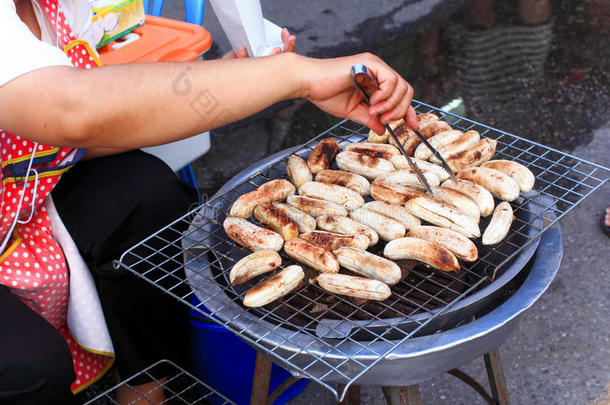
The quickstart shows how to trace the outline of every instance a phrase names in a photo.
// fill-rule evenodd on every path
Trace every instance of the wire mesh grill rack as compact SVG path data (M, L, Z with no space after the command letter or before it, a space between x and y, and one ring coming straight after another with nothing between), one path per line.
M145 404L153 404L153 398L157 396L160 390L164 390L165 400L161 403L170 405L187 404L203 404L213 403L221 405L236 405L234 403L198 379L169 360L161 360L88 401L84 405L102 405L119 404L116 399L116 392L121 387L126 387L135 394L136 398L130 403ZM137 381L145 377L147 382L157 382L149 391L143 392L133 386L143 384ZM159 375L170 376L165 379L159 379Z
M607 181L610 176L608 169L539 144L418 102L413 103L418 113L434 112L453 127L463 131L472 130L498 141L495 159L514 160L527 166L536 176L535 189L511 203L516 217L509 234L500 244L490 247L476 242L480 257L475 263L462 263L461 271L455 274L438 272L409 262L400 263L405 275L402 281L392 288L393 294L387 301L360 303L348 298L327 293L316 285L307 282L311 269L306 269L306 279L290 295L263 308L245 308L241 304L245 292L267 275L245 284L233 287L228 280L228 274L234 263L251 252L226 237L222 225L231 203L239 196L272 179L284 177L288 153L267 162L232 186L125 252L115 265L128 269L192 308L202 315L224 326L295 374L312 379L325 386L341 400L351 384L381 361L387 358L409 338L456 325L433 322L458 307L467 299L494 285L494 280L550 227ZM366 141L368 129L354 122L342 121L293 152L305 158L321 138L335 137L343 147L350 142ZM295 262L287 256L283 255L283 268ZM342 382L344 389L338 393L333 382ZM490 220L482 218L480 226L483 230ZM193 301L195 294L200 302Z

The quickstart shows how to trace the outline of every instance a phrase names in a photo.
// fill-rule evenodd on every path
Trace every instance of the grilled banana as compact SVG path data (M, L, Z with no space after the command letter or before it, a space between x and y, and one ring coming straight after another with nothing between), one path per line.
M438 151L441 155L445 159L458 153L475 147L480 140L480 136L478 132L473 130L469 130L463 134L455 141L439 148L438 147ZM435 156L431 156L430 162L437 164L441 164L440 160Z
M320 287L329 292L361 299L383 301L391 296L391 290L385 283L375 280L362 277L358 277L342 274L333 274L326 273L318 275L317 280Z
M297 195L287 197L287 203L292 206L314 217L320 216L321 215L334 214L346 216L347 212L345 208L337 204L324 200Z
M495 169L479 167L473 167L461 170L457 175L458 178L468 180L480 185L490 191L496 198L507 201L513 201L519 197L520 190L519 185L510 175Z
M286 166L286 171L288 176L297 189L302 185L307 182L312 181L312 174L306 162L300 157L296 155L291 155L288 160Z
M438 121L439 117L432 113L421 113L417 115L418 122L420 126L432 121Z
M339 146L337 140L333 138L325 138L313 149L308 158L307 163L312 173L316 174L325 169L329 169L336 155L339 151Z
M293 220L281 209L270 203L264 203L257 206L254 211L254 215L260 224L280 234L285 241L298 237L299 231L297 222Z
M505 160L492 160L484 163L481 167L495 169L510 175L519 185L521 192L528 192L533 188L535 181L535 176L527 167L517 162Z
M282 179L277 179L264 183L255 190L244 194L237 198L235 202L232 204L229 215L234 217L247 218L251 216L255 207L259 204L268 202L281 201L285 200L289 196L295 194L296 188L288 180Z
M437 150L442 147L448 145L457 140L464 134L458 130L448 130L439 133L428 139L428 142ZM433 152L424 144L420 143L416 149L414 155L415 158L423 160L427 160L433 156Z
M420 124L419 132L426 138L430 138L442 132L447 131L452 129L450 125L444 121L438 120L432 120Z
M286 254L294 259L311 267L320 272L337 273L339 270L339 263L333 254L323 248L303 239L296 238L288 241L284 244L284 250Z
M392 241L387 244L384 249L384 256L392 260L413 259L424 263L434 268L444 271L451 272L455 272L459 271L460 267L458 260L448 249L429 241L413 237L404 237Z
M343 247L333 251L341 266L353 272L366 277L377 280L389 285L394 285L400 281L401 277L401 269L397 264L387 259L368 252L362 249L347 247Z
M384 201L395 204L404 204L410 199L419 196L426 196L426 193L418 189L413 188L396 184L388 184L376 181L371 184L370 194L376 200Z
M481 214L480 210L477 204L464 194L445 187L432 187L433 194L433 198L454 208L466 214L470 217L477 223L479 223Z
M268 250L263 250L247 255L236 263L233 267L230 272L229 278L231 285L237 285L257 276L271 271L279 267L283 261L280 256L276 251Z
M375 230L368 226L345 216L335 215L322 215L317 218L317 225L320 229L341 234L345 234L349 235L354 234L361 234L366 236L369 240L369 247L374 245L379 241L379 236Z
M370 180L372 180L385 173L393 171L394 167L391 162L385 159L372 157L371 156L349 151L343 151L338 154L336 158L336 163L340 169L361 175Z
M370 130L368 137L368 142L373 143L386 143L390 135L386 128L385 133L380 135L375 132ZM404 119L398 119L400 120L391 121L388 125L394 130L405 123Z
M284 240L280 234L258 226L242 218L232 217L227 217L223 224L224 229L228 236L237 243L254 251L269 250L279 251L282 247Z
M406 229L404 225L392 218L371 210L360 208L350 211L349 216L353 219L374 229L384 241L388 241L405 236Z
M299 233L303 233L308 232L315 230L316 226L316 222L315 218L296 208L288 204L282 203L272 203L276 208L282 211L292 220L297 223Z
M370 183L366 178L360 175L342 170L324 170L317 174L315 180L322 183L339 185L340 186L346 187L357 192L363 197L369 195L370 191Z
M446 160L449 166L455 173L462 169L475 166L479 166L493 157L496 149L497 141L488 138L484 138L479 140L473 148L456 153L446 158Z
M419 218L415 217L402 205L389 203L385 201L370 201L372 202L365 203L362 208L376 212L389 217L403 224L407 230L421 225Z
M317 246L319 246L329 251L333 251L342 247L353 247L363 249L367 249L370 241L366 235L358 234L353 234L347 235L323 231L313 231L300 235L299 237L308 241Z
M348 144L344 149L346 151L350 151L363 154L368 155L372 157L383 158L387 160L390 160L392 156L401 155L401 152L394 146L387 144L379 143L361 142Z
M451 176L443 168L435 164L422 160L413 158L412 160L415 162L420 169L426 172L430 172L436 174L441 182L446 180ZM392 157L391 161L394 166L396 170L406 170L410 169L407 160L403 155Z
M411 214L421 219L436 225L459 232L470 238L478 238L480 235L480 231L476 222L467 215L447 205L426 197L416 197L406 202L405 206Z
M474 262L478 257L478 250L473 242L460 233L449 229L433 226L419 226L409 231L406 236L422 239L435 243L449 250L460 259L469 262Z
M485 245L497 244L505 238L508 233L513 220L513 212L512 208L508 202L504 201L498 204L493 213L492 217L488 226L483 233L482 242Z
M456 181L450 180L445 181L442 185L442 187L451 189L461 193L472 199L478 206L482 216L486 217L492 213L494 208L494 200L492 195L488 190L481 186L470 181L461 179L456 179Z
M348 209L358 208L364 204L364 200L362 196L353 190L346 187L333 184L329 184L318 182L308 182L301 186L298 191L299 194L307 197L316 198L329 201L342 206Z
M425 189L424 185L419 180L415 173L408 169L403 170L397 170L377 177L376 181L387 184L394 184L406 186L423 190ZM422 170L424 175L430 186L438 186L440 183L439 177L435 173L427 172Z
M266 305L279 298L283 297L296 288L304 277L304 271L299 265L292 265L287 267L269 279L253 287L245 294L243 302L244 306L249 307L258 307Z

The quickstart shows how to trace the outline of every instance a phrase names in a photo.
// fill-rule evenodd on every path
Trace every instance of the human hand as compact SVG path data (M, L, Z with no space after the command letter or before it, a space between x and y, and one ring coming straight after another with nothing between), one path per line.
M283 28L281 35L282 41L284 45L284 49L283 52L294 52L296 44L296 36L291 34L287 28ZM236 51L232 50L226 53L221 59L245 58L249 57L246 47L242 46ZM276 47L271 51L271 55L277 55L282 53L282 48Z
M303 77L304 96L321 109L333 115L358 121L378 133L385 133L384 124L404 117L410 128L419 129L416 113L411 104L414 89L396 72L375 55L366 53L352 56L332 59L305 59L299 63ZM362 95L353 84L351 74L351 66L359 63L367 66L370 73L376 78L380 88L372 92L370 99L370 106L363 101Z

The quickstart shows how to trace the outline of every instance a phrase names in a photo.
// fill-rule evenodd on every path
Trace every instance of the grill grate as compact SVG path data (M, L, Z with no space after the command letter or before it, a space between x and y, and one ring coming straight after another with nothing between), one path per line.
M85 405L94 404L102 405L119 404L115 398L116 391L120 387L126 387L136 394L138 398L130 403L153 404L153 398L162 388L165 393L165 400L161 403L170 405L187 404L204 404L213 403L221 405L233 405L235 404L192 375L168 360L160 360L133 376L123 381L119 384L111 388L85 403ZM134 386L142 383L135 383L141 377L146 377L148 382L155 382L159 385L146 392L139 391ZM157 375L172 375L164 380L158 380Z
M526 165L536 176L535 190L511 203L516 217L509 234L500 244L489 248L476 241L480 259L473 263L463 263L459 274L443 273L407 263L403 265L406 275L400 283L392 288L393 296L384 302L358 303L348 298L330 294L305 280L295 291L279 302L260 308L247 309L240 304L245 292L260 279L232 288L228 281L228 272L237 261L251 252L228 239L222 225L229 207L238 196L254 189L267 181L285 176L286 156L282 156L261 167L259 171L146 239L126 252L116 264L133 272L207 317L224 326L295 373L314 380L328 388L341 400L348 386L411 337L454 325L444 325L432 322L458 304L461 300L491 283L521 251L538 239L542 233L608 180L610 170L564 153L415 101L414 106L418 112L434 112L456 129L477 131L483 136L498 140L496 158L510 159ZM343 121L313 139L294 153L306 157L322 137L335 137L341 145L367 140L368 129L354 122ZM339 392L327 381L340 381L347 384L343 392ZM283 267L295 262L287 256L283 255ZM481 230L487 226L489 219L481 218ZM195 292L201 303L192 303ZM314 270L306 269L306 275L311 275Z

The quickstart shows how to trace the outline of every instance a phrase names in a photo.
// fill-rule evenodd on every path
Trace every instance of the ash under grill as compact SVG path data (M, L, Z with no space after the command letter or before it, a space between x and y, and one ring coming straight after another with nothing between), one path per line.
M514 160L527 166L536 176L535 189L511 203L516 217L509 234L500 244L490 247L477 244L479 259L473 263L463 263L459 273L451 274L428 269L420 265L413 267L402 281L392 288L393 295L385 302L359 303L347 297L330 294L313 285L305 283L280 301L261 308L245 308L241 303L246 290L267 276L260 277L234 288L228 283L228 272L236 262L250 252L228 238L222 227L228 208L237 197L272 179L284 177L287 157L293 153L306 158L321 138L335 137L341 145L366 140L368 130L359 124L345 121L331 128L301 147L272 156L239 174L229 182L208 202L149 237L126 252L117 263L165 291L205 316L227 328L283 366L300 375L315 380L337 394L337 390L326 381L353 382L362 377L404 344L409 338L448 329L469 321L476 312L494 300L502 291L502 287L518 273L533 255L540 236L570 210L607 181L610 173L607 169L566 154L420 103L414 103L417 113L434 112L453 127L463 131L472 130L498 141L495 158ZM292 264L293 260L284 255L283 267ZM489 219L481 218L481 230L487 226ZM190 303L195 293L199 299L199 305Z

